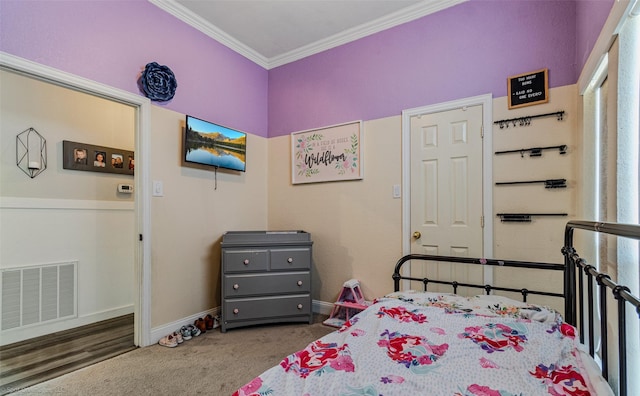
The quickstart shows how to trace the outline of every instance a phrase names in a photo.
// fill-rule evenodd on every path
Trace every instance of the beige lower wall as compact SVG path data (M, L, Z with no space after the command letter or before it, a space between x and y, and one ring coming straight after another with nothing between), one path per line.
M182 132L185 115L153 105L151 117L151 145L150 182L162 180L164 197L151 197L151 258L152 280L151 327L157 327L220 306L220 243L222 235L229 230L266 230L267 208L266 198L267 182L267 139L249 134L247 142L247 173L218 171L216 188L216 173L210 170L195 169L182 166Z
M493 99L494 121L519 117L565 111L561 122L555 116L532 119L530 126L519 126L500 129L498 125L493 126L494 152L522 148L555 146L565 144L569 147L563 156L556 150L544 150L541 157L531 157L526 154L522 157L518 154L495 155L493 159L493 170L494 182L526 180L567 179L567 188L555 189L546 189L543 184L535 184L511 186L494 186L493 199L494 214L506 212L557 213L567 213L567 217L533 217L531 223L504 223L494 217L494 257L507 259L559 263L563 262L561 251L564 240L564 227L567 221L581 217L577 205L577 198L581 189L581 183L577 172L581 149L578 145L577 128L579 117L577 106L577 86L571 85L550 90L549 103L509 110L506 97ZM536 271L519 271L499 267L494 272L495 283L499 286L512 285L523 288L563 292L562 272ZM548 305L563 310L563 304L557 299L532 296L529 301Z
M517 153L513 154L493 155L493 170L494 182L529 180L566 179L568 188L545 189L543 184L530 184L510 186L494 186L493 201L494 213L513 212L554 213L567 213L568 217L534 217L532 223L501 223L498 218L494 218L494 254L498 257L509 259L560 262L559 250L561 246L558 242L563 240L564 223L578 215L576 205L578 193L581 188L576 171L581 149L577 145L577 128L578 116L576 103L578 97L575 85L550 90L549 103L512 110L508 110L506 97L493 99L494 121L518 117L566 111L561 122L555 116L532 119L530 126L519 126L500 129L498 125L492 125L494 151L510 150L524 148L554 146L565 144L569 147L566 154L561 155L558 150L544 150L541 157L530 157L527 153L522 157Z
M392 185L401 183L401 162L400 116L365 122L363 128L363 161L364 180L295 185L291 185L290 136L269 139L269 229L303 229L311 233L314 244L313 299L333 303L345 281L353 278L360 279L364 296L370 299L393 289L390 266L401 254L401 199L392 198Z
M394 264L402 254L402 199L392 198L392 185L402 183L401 120L399 116L364 122L364 180L300 185L291 185L290 135L269 139L269 155L268 226L272 229L303 229L311 233L314 241L314 299L333 303L345 281L352 278L359 279L366 298L371 299L392 291L393 285L391 277ZM532 158L511 154L493 157L493 182L565 178L569 188L555 190L545 189L543 184L509 187L493 186L494 216L488 220L494 223L494 256L498 258L561 263L564 223L577 215L575 205L578 189L576 153L577 97L576 87L572 85L551 90L549 103L509 111L506 97L493 99L493 120L497 120L562 111L566 114L561 122L554 117L533 119L530 126L503 128L492 124L493 151L550 146L565 144L569 146L567 154L560 155L558 151L544 151L542 157ZM562 291L561 273L539 274L496 269L495 281L502 286L521 276L525 288L550 286L553 290ZM501 212L568 213L568 217L534 217L532 223L501 223L495 214ZM561 308L563 304L544 298L540 302Z

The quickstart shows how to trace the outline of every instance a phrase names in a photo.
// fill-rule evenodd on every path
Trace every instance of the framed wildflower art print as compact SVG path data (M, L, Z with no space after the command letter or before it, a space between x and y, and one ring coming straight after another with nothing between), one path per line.
M353 180L363 179L362 158L362 120L316 129L291 133L292 184Z

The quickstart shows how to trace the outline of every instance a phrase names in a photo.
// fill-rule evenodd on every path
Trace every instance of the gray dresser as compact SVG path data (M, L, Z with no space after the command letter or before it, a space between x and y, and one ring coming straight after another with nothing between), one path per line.
M227 329L250 325L281 322L312 322L311 278L312 244L310 234L303 231L234 231L223 234L221 246L221 280L222 300L221 331L225 333Z

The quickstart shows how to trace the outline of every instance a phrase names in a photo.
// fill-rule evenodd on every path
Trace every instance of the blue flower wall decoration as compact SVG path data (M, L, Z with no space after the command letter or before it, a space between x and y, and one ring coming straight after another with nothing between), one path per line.
M160 65L156 62L151 62L146 65L145 68L140 77L139 84L146 97L153 101L160 101L164 102L170 100L174 97L177 86L177 82L174 74L168 66Z

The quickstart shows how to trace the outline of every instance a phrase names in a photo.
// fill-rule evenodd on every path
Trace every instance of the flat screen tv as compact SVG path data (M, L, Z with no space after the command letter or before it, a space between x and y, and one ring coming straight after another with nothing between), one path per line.
M209 166L216 169L218 168L246 172L246 133L232 129L188 115L187 114L186 121L184 139L184 159L185 165L189 166L190 164L204 166Z

